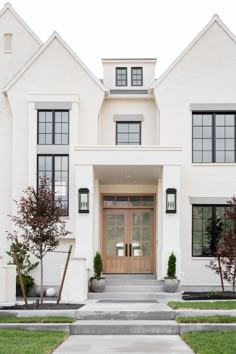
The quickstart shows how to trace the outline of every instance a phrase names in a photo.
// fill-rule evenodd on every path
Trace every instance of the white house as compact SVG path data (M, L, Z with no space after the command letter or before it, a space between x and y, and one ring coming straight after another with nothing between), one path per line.
M206 267L211 257L215 239L215 220L220 217L223 221L226 203L236 192L236 39L216 14L213 18L159 79L155 80L156 58L144 58L102 59L104 74L103 80L97 79L94 75L56 32L43 44L13 9L8 2L0 13L0 83L1 87L0 104L0 158L1 164L0 185L0 252L7 263L5 251L9 249L9 243L5 236L5 231L11 228L7 214L14 211L13 200L20 197L24 188L29 185L37 185L38 176L45 174L51 177L58 196L62 196L68 229L73 233L60 243L59 250L66 251L72 243L74 261L91 272L95 253L98 249L103 257L105 273L155 273L158 280L165 276L168 257L173 250L177 257L177 270L183 289L192 289L199 286L208 288L220 285L218 277ZM45 285L58 286L60 282L60 266L65 263L65 254L51 253L45 257ZM79 192L82 188L88 191L89 213L79 212ZM172 192L168 206L166 202L168 191Z

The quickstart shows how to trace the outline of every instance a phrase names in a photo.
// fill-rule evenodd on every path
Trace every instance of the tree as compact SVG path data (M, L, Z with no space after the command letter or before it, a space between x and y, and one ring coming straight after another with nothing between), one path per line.
M232 291L235 292L236 280L236 196L234 196L229 202L230 207L225 210L226 215L229 222L226 226L225 231L223 231L223 225L219 223L218 232L218 237L213 255L215 258L210 261L209 268L213 270L218 274L220 274L222 278L232 285Z
M43 303L43 258L47 252L53 251L58 246L60 238L67 236L70 232L65 229L65 222L62 218L63 214L63 207L60 198L56 198L55 193L51 187L51 180L45 176L40 178L39 185L37 189L31 186L27 187L23 192L23 195L19 201L15 201L17 211L15 215L10 215L11 220L15 228L12 232L8 232L8 238L14 242L22 242L27 250L40 260L40 293L41 303Z

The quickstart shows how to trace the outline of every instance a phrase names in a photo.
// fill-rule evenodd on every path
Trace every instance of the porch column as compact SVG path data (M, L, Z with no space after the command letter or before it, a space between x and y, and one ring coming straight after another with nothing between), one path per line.
M94 171L92 165L76 165L76 192L77 196L76 198L77 202L76 209L76 241L75 252L74 256L79 257L86 258L86 266L91 269L92 273L93 265L93 231L94 209L93 201L94 199ZM89 188L89 213L78 213L78 190L81 188Z
M176 256L176 275L180 280L181 270L181 261L180 238L180 216L181 212L180 207L180 166L173 166L163 166L162 183L162 201L161 205L162 209L162 258L161 275L162 277L166 276L167 272L167 265L169 256L173 251ZM177 213L166 213L166 189L174 187L177 191Z

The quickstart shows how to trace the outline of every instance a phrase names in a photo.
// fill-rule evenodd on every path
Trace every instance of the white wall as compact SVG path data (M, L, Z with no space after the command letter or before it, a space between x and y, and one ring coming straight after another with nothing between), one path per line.
M192 115L190 108L190 103L235 103L236 79L236 45L216 22L203 37L192 48L188 53L155 89L155 93L160 112L160 143L164 145L174 144L183 146L183 162L181 172L181 251L183 278L183 284L203 284L210 285L220 284L219 278L204 266L209 263L209 258L192 258L191 254L192 250L191 210L190 197L230 197L236 193L235 183L236 179L236 169L235 164L213 164L196 166L192 164Z
M157 133L156 110L156 106L154 100L130 99L125 99L109 100L104 101L101 112L100 123L100 136L99 143L103 145L116 145L116 123L114 120L114 114L143 114L143 121L141 124L141 141L142 145L153 145L157 143L157 139L158 133Z

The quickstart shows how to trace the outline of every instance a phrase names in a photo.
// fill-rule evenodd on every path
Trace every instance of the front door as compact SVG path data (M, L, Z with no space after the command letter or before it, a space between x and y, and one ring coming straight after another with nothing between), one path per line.
M153 209L104 209L104 222L103 245L104 273L154 273L154 253L153 230Z

